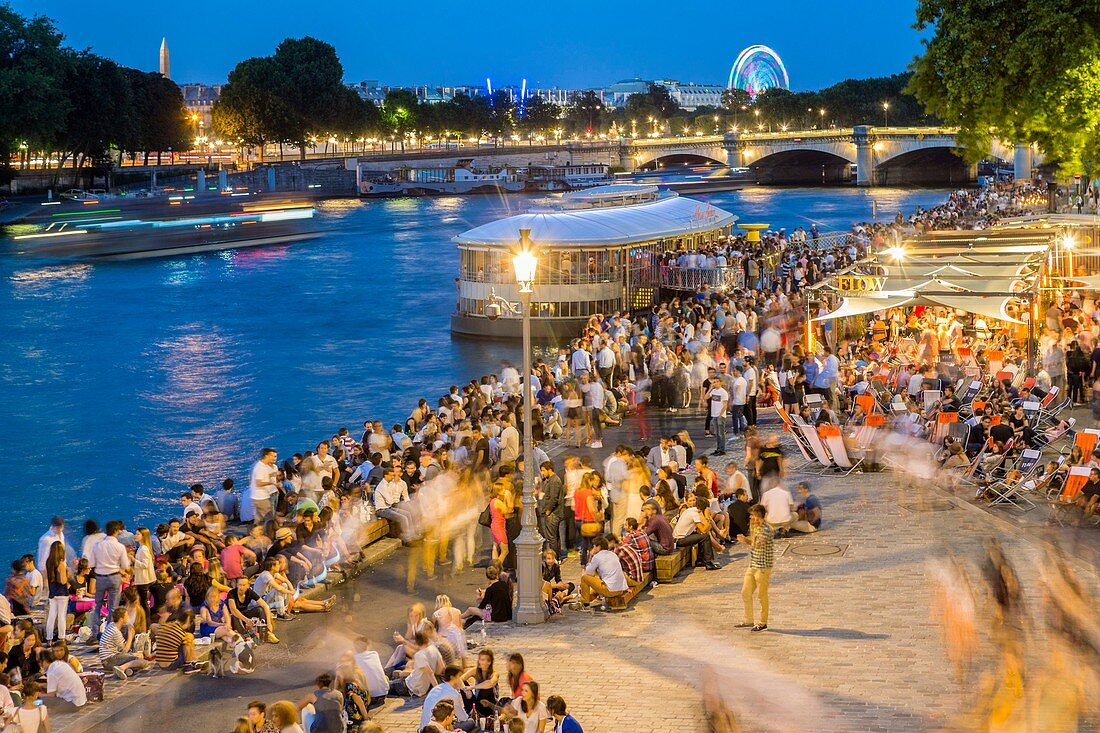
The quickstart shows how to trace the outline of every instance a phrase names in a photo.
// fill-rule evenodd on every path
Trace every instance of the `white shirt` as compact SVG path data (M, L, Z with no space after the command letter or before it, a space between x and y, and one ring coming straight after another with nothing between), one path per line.
M673 530L673 535L674 539L681 539L697 531L697 525L703 521L703 516L697 508L693 507L685 508L680 514Z
M732 380L731 391L731 404L738 405L744 405L747 401L747 394L748 384L744 377L740 376Z
M66 547L66 541L64 536L64 532L55 532L52 527L39 539L36 564L40 568L45 568L48 558L50 549L53 543L59 541Z
M710 413L712 417L720 417L726 414L729 400L729 393L720 386L710 391Z
M202 516L202 510L198 502L192 501L187 504L183 509L183 517L185 518L192 514L198 515Z
M92 551L92 559L91 564L97 575L109 575L118 573L123 569L129 569L131 564L125 548L116 537L108 536L95 545Z
M543 702L539 701L533 710L528 714L523 712L522 704L523 704L522 698L515 698L509 705L515 710L517 719L523 720L525 724L524 733L539 733L539 722L543 720L549 721L551 718Z
M378 653L372 649L355 654L355 662L366 678L368 685L368 691L374 699L388 696L389 686L389 680L386 675Z
M509 424L502 432L500 438L500 463L511 463L516 461L519 456L520 437L517 428L513 425Z
M754 367L746 367L743 377L748 384L747 392L748 396L753 396L757 394L759 386L757 372Z
M428 725L432 718L432 711L435 705L446 698L454 701L455 719L458 723L469 719L461 695L450 683L444 681L432 688L425 696L420 723L418 730Z
M792 516L793 499L789 491L781 486L776 486L763 494L759 502L766 508L765 520L772 524L778 524L790 521Z
M414 671L406 678L406 684L410 692L419 697L426 695L435 683L435 670L443 668L443 659L437 648L431 644L416 652L411 663Z
M106 537L106 534L102 532L98 532L87 536L83 539L82 546L81 558L88 560L90 566L92 557L91 552L94 547L98 542Z
M60 659L51 663L47 671L47 693L51 694L55 693L60 698L69 702L78 707L84 706L87 702L85 687L80 677L68 662Z
M618 556L610 550L601 550L593 555L585 569L586 573L600 577L610 591L627 591L629 587Z
M374 499L376 509L380 511L391 507L403 501L409 501L409 496L407 486L405 482L398 479L389 482L385 480L380 481L375 490Z
M628 467L626 462L613 454L604 462L604 473L610 501L615 502L622 500L622 482L628 477Z
M262 461L257 461L253 466L250 474L249 493L250 499L262 501L267 499L273 494L277 493L277 487L278 469L273 465L269 466Z
M302 476L303 490L317 494L322 491L322 481L325 476L334 476L333 471L339 467L336 461L331 455L326 454L323 458L316 454L306 459L309 463L307 467L309 470L300 470Z

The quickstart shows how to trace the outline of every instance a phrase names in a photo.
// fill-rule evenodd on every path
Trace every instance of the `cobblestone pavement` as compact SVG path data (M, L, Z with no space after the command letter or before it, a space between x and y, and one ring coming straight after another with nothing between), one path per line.
M961 710L966 700L944 655L939 627L930 616L929 562L944 557L948 548L970 564L977 585L982 539L997 533L1017 566L1030 604L1037 598L1035 565L1042 552L1034 540L976 507L950 501L924 487L901 486L896 474L825 475L793 470L789 481L809 480L824 503L824 531L779 542L772 581L770 630L759 634L733 628L742 617L741 578L748 556L741 550L718 556L724 569L708 573L700 569L643 593L628 612L612 614L577 610L539 627L490 627L488 643L498 656L519 650L544 694L562 694L587 733L621 733L630 729L658 733L703 730L702 687L711 674L748 731L922 731L939 729ZM377 718L390 733L416 730L419 706L390 702ZM711 459L721 475L725 460L740 454L740 445L733 445L728 456ZM1088 567L1081 578L1096 592L1098 580ZM568 576L580 575L575 559L566 564ZM990 608L983 602L980 612L988 618Z

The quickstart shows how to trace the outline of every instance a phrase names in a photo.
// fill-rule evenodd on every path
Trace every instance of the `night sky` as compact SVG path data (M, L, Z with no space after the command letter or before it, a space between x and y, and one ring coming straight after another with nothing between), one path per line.
M488 75L496 87L527 80L530 87L598 87L632 76L725 84L733 59L743 47L757 43L773 47L785 61L793 90L817 89L847 78L886 75L902 71L921 50L920 35L912 28L915 0L890 0L884 3L800 0L674 3L640 0L631 4L568 0L544 3L500 2L461 3L425 0L410 5L342 0L230 0L221 3L114 0L105 4L68 0L8 0L15 10L26 15L40 13L53 18L71 46L90 49L128 66L156 70L161 36L167 36L171 52L172 76L177 82L222 82L237 62L250 56L268 55L283 37L313 35L334 45L344 65L346 81L374 80L397 85L483 84Z

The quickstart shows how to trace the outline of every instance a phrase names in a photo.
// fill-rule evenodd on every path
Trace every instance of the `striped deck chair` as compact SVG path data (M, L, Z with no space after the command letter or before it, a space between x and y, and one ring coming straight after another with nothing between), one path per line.
M797 430L804 436L818 464L822 465L822 470L827 470L835 466L833 459L814 426L808 424L798 416L792 416Z
M942 412L937 414L936 421L929 437L929 441L937 445L942 445L950 430L950 426L959 423L959 416L957 412Z
M1040 460L1041 454L1040 450L1029 449L1022 452L1014 467L1022 475L1010 484L1005 480L997 480L987 486L986 491L990 498L990 505L1010 505L1025 511L1033 508L1037 505L1022 493L1028 482L1033 479L1041 464Z
M959 400L960 406L959 410L965 414L971 414L972 410L972 404L982 390L984 383L980 380L971 380L965 387L956 393Z
M942 390L927 389L922 391L922 402L925 414L930 414L937 408L943 396Z
M1003 369L1003 360L1004 356L1003 351L997 350L995 351L990 351L986 353L987 361L988 373L996 374L998 380L1003 379L1000 375ZM1006 377L1010 379L1012 377Z
M1083 455L1087 458L1097 446L1098 439L1100 439L1100 430L1094 429L1086 428L1078 431L1074 437L1074 445L1080 447Z
M784 425L784 430L789 432L805 461L801 467L817 462L805 437L800 432L789 414L779 405L775 405L774 408L779 416Z

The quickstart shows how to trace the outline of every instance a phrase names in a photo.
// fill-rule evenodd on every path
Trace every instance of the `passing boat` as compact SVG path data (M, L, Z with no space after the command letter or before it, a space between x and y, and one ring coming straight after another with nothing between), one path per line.
M581 190L612 183L608 164L582 164L576 165L568 164L559 166L551 165L532 165L527 168L526 175L527 189L533 191L548 192Z
M385 198L405 195L402 185L389 174L379 173L380 174L368 175L364 174L358 185L359 195L365 198Z

